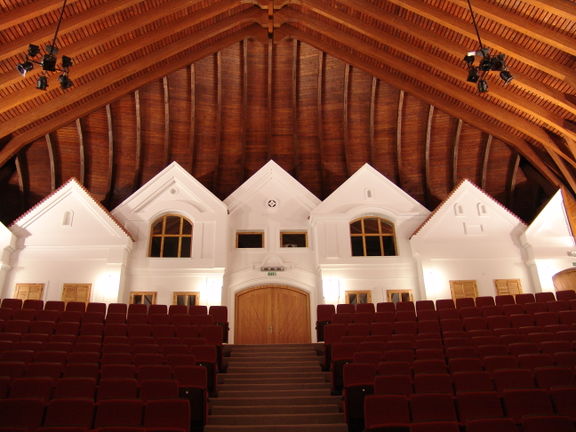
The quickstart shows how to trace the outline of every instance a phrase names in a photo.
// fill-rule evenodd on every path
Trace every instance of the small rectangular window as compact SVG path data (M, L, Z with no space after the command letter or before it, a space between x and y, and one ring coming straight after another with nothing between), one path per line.
M306 248L307 246L307 232L280 232L281 247L285 247Z
M371 303L371 292L369 291L346 291L346 303L351 304L360 304Z
M263 232L237 232L237 241L236 248L263 248Z
M200 298L199 292L173 292L173 304L175 305L194 306L199 305L199 296Z
M409 290L387 290L387 300L394 303L403 302L413 301L412 292Z
M130 304L145 304L147 305L156 304L156 300L157 292L130 292Z

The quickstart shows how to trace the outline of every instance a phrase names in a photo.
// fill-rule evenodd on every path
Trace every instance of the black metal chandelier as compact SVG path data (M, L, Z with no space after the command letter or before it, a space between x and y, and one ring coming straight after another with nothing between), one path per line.
M17 65L17 70L23 77L34 68L34 64L40 65L42 70L41 74L36 81L36 88L40 90L46 90L48 86L48 77L47 72L59 72L58 80L61 88L65 90L72 87L73 83L68 74L73 63L71 58L63 55L58 65L58 56L57 39L67 0L64 0L60 13L55 33L52 42L46 45L43 52L38 45L30 44L28 48L25 61Z
M475 51L470 51L466 53L464 60L468 66L468 72L467 81L477 84L478 91L482 93L488 91L488 84L486 80L487 74L491 71L496 71L500 72L499 76L506 85L514 78L508 69L505 60L505 54L500 54L492 56L490 53L490 49L484 46L481 39L474 13L472 9L471 0L467 0L468 5L479 44L479 49ZM476 57L480 57L478 66L474 65Z

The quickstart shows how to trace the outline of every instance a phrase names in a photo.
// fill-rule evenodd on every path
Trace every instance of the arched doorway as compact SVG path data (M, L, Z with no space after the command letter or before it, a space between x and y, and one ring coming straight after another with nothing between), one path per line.
M235 344L271 344L294 343L311 343L310 328L310 305L308 293L299 289L287 286L273 285L266 285L247 289L236 294L235 321Z
M576 290L576 268L567 268L557 273L552 277L554 286L556 291L569 290Z

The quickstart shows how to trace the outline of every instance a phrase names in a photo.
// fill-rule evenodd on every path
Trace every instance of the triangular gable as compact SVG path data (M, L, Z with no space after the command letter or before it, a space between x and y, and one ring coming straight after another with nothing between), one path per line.
M202 218L210 219L213 213L226 213L226 207L223 202L176 162L172 162L124 201L112 210L112 214L124 221L131 219L130 215L134 213L144 215L145 220L151 216L156 216L158 212L170 210L174 210L174 202L180 203L180 207L192 215Z
M494 240L494 236L504 233L508 234L514 230L524 230L526 226L519 218L492 197L465 178L434 211L429 217L412 235L412 239L438 240L455 239L468 239L472 237L478 238L485 237Z
M133 241L132 237L110 213L107 209L94 199L90 193L75 178L71 178L65 183L14 221L10 228L15 235L21 238L31 236L34 243L49 241L55 245L63 243L67 244L74 243L87 245L102 244L109 244L112 239L124 243ZM99 226L103 230L98 230Z
M2 248L10 244L12 240L13 236L13 234L5 225L0 222L0 248Z
M574 246L574 240L572 236L561 190L558 190L552 197L540 212L527 229L525 234L528 241L532 244L536 244L540 246L556 246L569 248Z
M353 174L339 187L331 194L313 211L313 215L328 215L338 213L345 213L354 208L373 205L384 210L391 215L428 215L430 211L370 165L366 163Z
M316 207L320 202L320 200L274 161L270 160L248 179L238 188L224 200L231 214L238 208L247 202L258 198L279 201L279 203L296 202L309 211ZM268 205L273 206L272 202Z

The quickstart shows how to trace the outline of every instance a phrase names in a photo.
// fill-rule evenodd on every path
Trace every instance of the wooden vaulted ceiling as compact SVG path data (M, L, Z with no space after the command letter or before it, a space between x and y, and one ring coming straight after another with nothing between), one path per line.
M465 0L68 0L58 40L59 54L73 57L72 89L60 90L56 76L50 77L48 92L35 89L38 68L21 78L16 69L30 43L44 45L51 41L62 5L62 0L0 0L0 220L6 224L68 179L76 176L107 208L112 208L175 159L222 200L271 158L322 200L364 163L369 163L430 209L435 208L462 178L468 178L528 221L556 188L561 187L572 197L576 191L576 4L571 0L472 0L482 38L493 54L504 53L515 80L505 86L494 71L489 75L489 92L480 94L466 79L465 52L479 48Z

